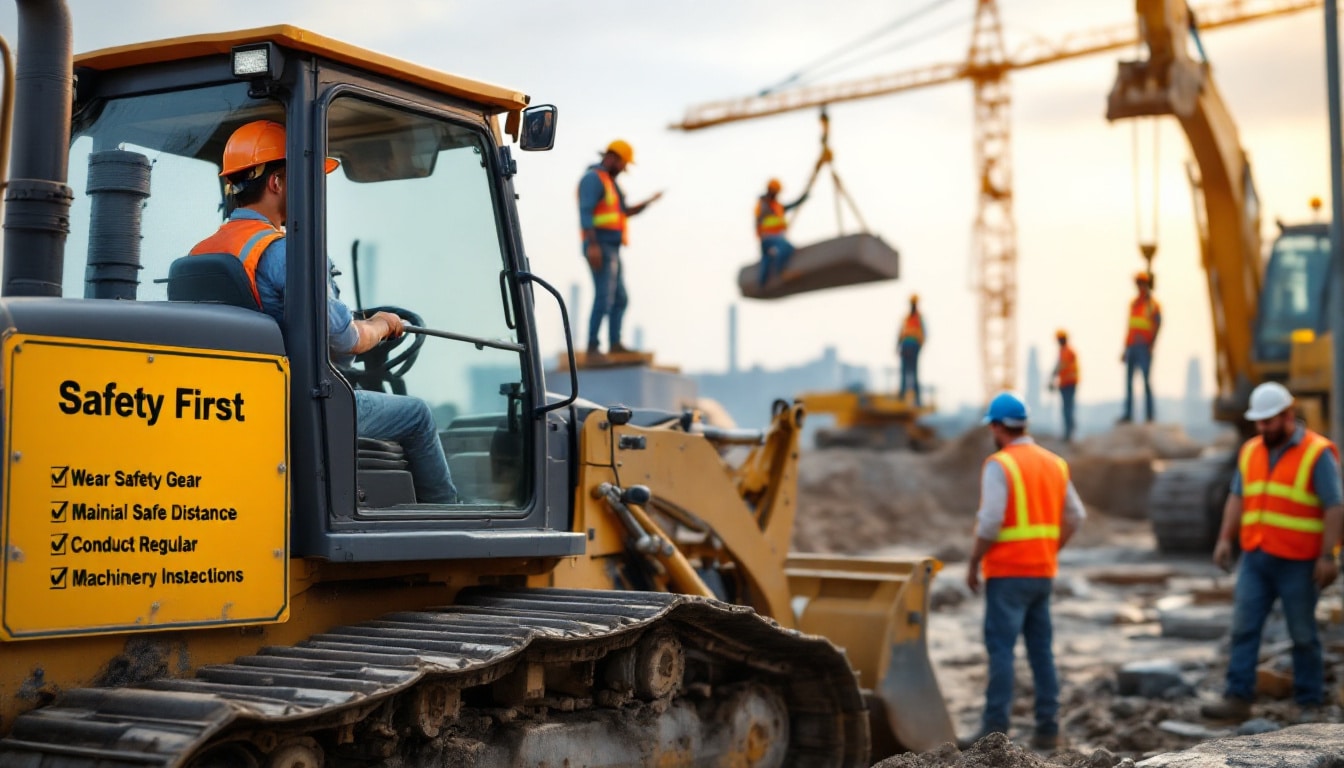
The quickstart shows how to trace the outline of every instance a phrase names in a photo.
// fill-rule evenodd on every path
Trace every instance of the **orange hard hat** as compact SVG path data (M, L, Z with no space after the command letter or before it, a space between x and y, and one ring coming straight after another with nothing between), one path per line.
M1067 331L1061 328L1056 330L1055 335L1057 339L1067 339L1068 335Z
M767 184L767 190L772 193L778 193L782 188L781 182L776 178L771 178Z
M257 120L245 124L236 129L227 141L223 155L221 177L231 176L285 158L286 135L284 126L274 121L266 120ZM339 161L327 157L325 172L330 173L339 166Z
M1135 273L1134 280L1137 282L1141 282L1147 284L1152 284L1151 275L1143 271Z
M619 157L627 164L634 164L634 156L633 149L629 143L623 140L618 139L611 142L606 148L606 152L613 153Z
M911 294L909 300L913 304L918 303L919 299L919 294Z

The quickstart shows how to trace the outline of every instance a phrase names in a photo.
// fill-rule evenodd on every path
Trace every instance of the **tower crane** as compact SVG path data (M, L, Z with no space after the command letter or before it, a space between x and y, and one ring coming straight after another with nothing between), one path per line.
M1031 40L1010 56L1006 52L997 0L977 0L971 40L965 60L924 66L860 79L776 90L752 96L703 103L689 107L680 122L668 126L675 130L692 131L789 112L890 95L966 80L972 82L974 94L974 147L978 177L977 208L974 227L975 285L978 290L983 378L987 400L994 392L1012 388L1016 379L1016 234L1013 210L1009 73L1128 47L1140 41L1132 24L1122 24L1069 35L1055 41ZM1193 8L1192 24L1202 32L1321 7L1321 0L1219 0Z

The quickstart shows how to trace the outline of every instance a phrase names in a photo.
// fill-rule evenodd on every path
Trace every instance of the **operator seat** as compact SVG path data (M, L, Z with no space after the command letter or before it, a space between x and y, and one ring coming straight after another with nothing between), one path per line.
M261 311L253 295L245 269L238 258L228 254L201 254L177 258L170 266L167 287L169 301L214 303ZM357 441L357 489L361 506L382 507L415 503L413 480L407 464L402 446L395 442L359 437Z
M242 262L236 257L226 254L202 254L181 257L173 261L170 266L167 286L168 300L175 301L217 303L260 311Z

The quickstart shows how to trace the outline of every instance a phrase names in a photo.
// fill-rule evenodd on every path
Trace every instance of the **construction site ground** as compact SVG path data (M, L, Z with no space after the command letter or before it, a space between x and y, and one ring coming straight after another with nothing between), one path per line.
M1031 674L1019 642L1011 742L995 740L961 754L953 747L884 761L883 767L987 766L1024 768L1045 762L1106 768L1127 759L1137 761L1245 732L1268 732L1306 722L1343 724L1344 632L1338 618L1344 601L1338 582L1324 593L1318 611L1326 650L1327 688L1333 703L1320 711L1304 713L1291 701L1290 644L1280 615L1270 617L1262 647L1261 694L1247 723L1216 723L1200 718L1199 705L1221 698L1234 577L1214 567L1207 554L1159 555L1145 517L1145 500L1156 462L1232 447L1231 437L1220 445L1197 445L1175 427L1127 425L1069 447L1043 437L1042 444L1066 456L1089 515L1084 527L1062 554L1052 607L1055 656L1061 680L1061 749L1052 756L1023 749L1033 731ZM932 588L929 650L958 733L966 736L978 730L986 676L986 659L982 642L983 598L972 595L965 585L965 572L978 497L980 468L993 449L987 430L977 428L929 453L833 449L806 452L800 467L800 512L795 550L853 554L934 555L945 563ZM1336 725L1328 734L1344 751L1344 725Z

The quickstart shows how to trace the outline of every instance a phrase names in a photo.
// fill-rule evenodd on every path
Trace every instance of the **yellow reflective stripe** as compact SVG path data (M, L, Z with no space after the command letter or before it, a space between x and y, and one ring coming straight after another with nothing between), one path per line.
M1145 317L1139 317L1131 316L1129 323L1130 329L1149 330L1152 328L1152 323L1150 319Z
M772 215L769 215L762 218L760 224L761 228L780 227L784 226L785 222L783 218Z
M600 227L604 225L620 223L621 213L611 213L595 214L593 217L593 223L595 227Z
M1067 462L1063 459L1055 455L1055 459L1062 473L1067 484L1069 480L1069 468Z
M999 462L1012 486L1012 491L1015 502L1015 524L1010 527L1002 527L995 541L1008 542L1038 539L1059 539L1059 526L1046 524L1032 525L1029 519L1025 485L1018 464L1009 453L1002 451L993 457Z
M1259 495L1264 492L1266 484L1264 481L1259 481L1247 484L1243 483L1243 497Z
M1006 542L1039 539L1058 539L1060 535L1059 526L1042 524L1020 527L1016 526L1011 529L1003 529L997 538L998 542Z
M1243 526L1257 524L1308 533L1322 533L1324 529L1324 521L1320 518L1312 518L1300 517L1272 512L1255 510L1243 513L1241 520Z
M1315 463L1327 445L1325 440L1313 437L1308 445L1302 458L1294 484L1294 491L1302 497L1311 499L1311 502L1303 501L1314 506L1319 504L1318 498L1308 492Z

